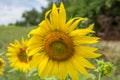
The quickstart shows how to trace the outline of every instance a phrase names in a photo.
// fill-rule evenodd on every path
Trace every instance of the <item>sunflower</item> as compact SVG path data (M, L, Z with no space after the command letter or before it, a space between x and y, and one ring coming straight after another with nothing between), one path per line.
M8 59L11 64L10 66L20 70L21 71L25 72L29 69L28 60L29 59L31 59L31 57L28 57L26 52L28 40L24 40L24 38L22 38L22 42L21 43L17 40L16 40L8 46L8 53L6 54L8 57Z
M1 57L0 60L0 75L4 74L2 72L5 65L5 63L3 59Z
M61 3L59 8L58 9L54 3L53 4L52 9L46 12L45 17L45 18L39 25L39 27L31 31L28 35L28 36L32 36L31 37L28 44L28 49L29 53L28 56L30 56L34 55L34 56L29 64L31 68L38 68L38 72L40 77L42 78L49 77L53 76L53 75L61 80L65 80L66 76L70 76L72 80L78 80L78 72L80 72L86 76L90 75L87 73L86 68L95 69L95 66L90 63L87 59L88 58L95 58L100 56L101 54L96 53L95 51L98 50L97 48L85 46L85 44L92 44L98 42L99 38L95 37L88 36L89 33L94 33L93 29L92 31L94 25L93 24L88 27L84 29L76 29L76 28L80 21L85 20L87 19L85 18L79 17L73 18L68 21L66 21L66 14L65 9L63 3Z

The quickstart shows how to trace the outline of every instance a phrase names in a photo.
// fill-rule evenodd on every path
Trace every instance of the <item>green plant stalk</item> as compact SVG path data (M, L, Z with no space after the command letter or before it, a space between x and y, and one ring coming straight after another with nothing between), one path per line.
M99 73L98 76L98 80L101 80L101 73Z

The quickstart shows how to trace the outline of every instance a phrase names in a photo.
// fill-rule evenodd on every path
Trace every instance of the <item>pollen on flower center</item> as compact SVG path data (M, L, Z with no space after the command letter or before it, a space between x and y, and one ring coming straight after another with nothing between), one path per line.
M46 54L51 58L54 60L65 60L69 58L73 55L73 45L71 40L65 33L61 32L51 32L51 33L47 35L44 41L45 49Z
M21 48L19 54L18 52L18 57L20 60L21 61L27 63L27 59L28 57L25 51L26 50Z

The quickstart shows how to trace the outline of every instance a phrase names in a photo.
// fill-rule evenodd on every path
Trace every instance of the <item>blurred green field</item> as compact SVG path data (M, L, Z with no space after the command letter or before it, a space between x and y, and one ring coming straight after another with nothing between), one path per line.
M107 42L109 41L101 41L101 42L96 44L95 46L99 47L100 49L100 51L103 55L103 59L107 60L108 61L112 62L115 67L115 69L113 74L109 76L104 78L103 80L120 80L120 41L115 42L111 41ZM13 26L5 27L0 26L0 53L6 53L7 46L16 39L19 40L21 40L22 35L24 37L26 37L28 32L36 27L17 27ZM2 55L3 57L6 62L6 66L4 70L4 75L2 76L0 76L0 80L39 80L34 76L35 77L31 76L26 76L28 75L21 73L23 72L16 71L12 72L6 57L5 54Z
M5 27L0 26L0 53L2 50L3 52L5 48L6 50L6 47L9 43L14 41L15 39L20 40L21 40L21 37L27 37L27 33L34 28L36 27L17 27L13 26Z

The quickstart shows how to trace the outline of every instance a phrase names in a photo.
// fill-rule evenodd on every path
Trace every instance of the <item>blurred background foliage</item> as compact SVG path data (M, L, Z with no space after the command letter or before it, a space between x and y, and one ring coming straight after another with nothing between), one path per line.
M52 6L52 4L53 2L57 4L58 7L61 1L64 2L67 14L67 20L73 17L79 16L84 17L85 17L89 18L88 22L83 24L83 25L79 27L85 27L92 23L95 23L95 30L97 31L96 35L100 37L104 40L120 40L120 7L119 3L120 5L120 0L48 0L49 3L47 7L42 7L42 11L40 12L34 9L33 9L29 11L24 12L22 15L23 20L21 21L17 21L15 25L18 26L29 26L38 25L40 21L42 21L44 19L44 15L46 11L50 9Z
M94 46L101 48L99 52L103 54L103 59L104 59L113 63L115 67L115 70L113 74L109 76L104 78L103 80L119 80L120 78L120 38L120 0L48 0L49 3L47 7L42 7L42 11L40 12L33 8L33 9L29 11L25 11L22 15L23 20L22 21L18 21L14 24L9 24L9 27L4 27L0 26L0 53L3 57L6 62L7 67L6 65L4 72L5 75L4 76L0 76L0 80L38 80L40 79L36 79L36 75L34 76L28 76L18 71L11 71L11 67L10 69L9 64L7 61L6 55L1 53L6 53L7 45L8 47L9 43L16 39L20 41L22 36L26 37L28 32L33 29L37 27L40 22L44 19L45 13L47 10L51 9L52 5L53 1L54 2L59 6L60 1L64 2L67 14L67 20L71 19L71 18L79 16L80 17L85 17L89 18L88 22L82 23L82 25L79 25L78 28L87 27L89 24L94 23L95 23L95 27L96 33L95 35L101 37L102 40L105 40L98 43Z

